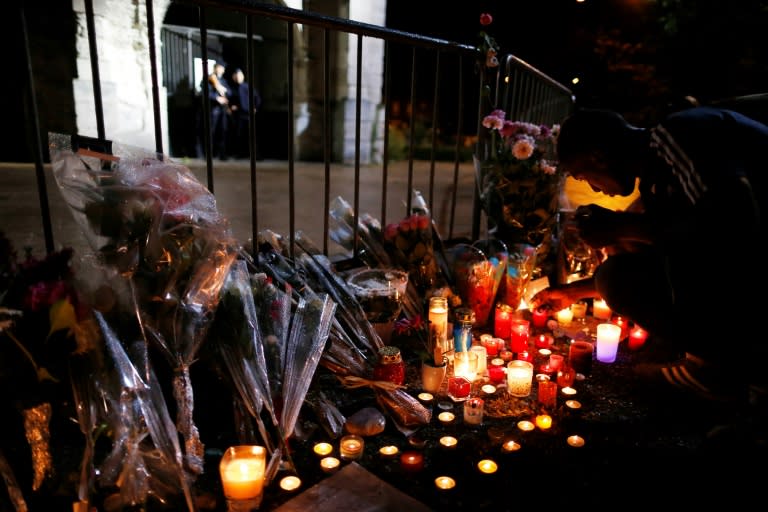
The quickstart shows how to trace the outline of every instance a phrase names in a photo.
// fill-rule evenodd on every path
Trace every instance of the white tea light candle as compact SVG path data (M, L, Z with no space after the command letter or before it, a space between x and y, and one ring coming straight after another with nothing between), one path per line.
M320 461L320 465L324 473L329 474L333 473L339 469L340 465L340 461L337 457L328 456L330 457L325 457Z
M282 478L280 482L280 488L286 491L293 491L297 489L301 486L301 481L299 477L293 476L287 476Z
M340 445L340 454L342 459L349 460L357 460L361 458L364 448L364 441L362 437L353 434L349 434L341 438Z
M598 361L605 363L613 363L616 359L621 333L621 327L615 324L609 323L602 323L597 325L596 352L596 357Z

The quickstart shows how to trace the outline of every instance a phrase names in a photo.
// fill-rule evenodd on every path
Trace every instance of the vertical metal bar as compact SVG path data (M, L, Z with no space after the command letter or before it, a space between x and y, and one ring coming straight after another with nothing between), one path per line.
M253 15L246 15L246 34L247 38L246 51L247 70L249 87L248 89L250 110L249 115L249 143L250 165L250 184L251 206L251 238L252 242L251 246L252 254L255 258L258 251L258 246L257 242L259 229L258 216L258 193L256 163L256 136L255 113L253 102L254 94L255 64L253 44Z
M458 80L457 125L455 156L451 206L449 226L448 238L452 239L454 234L457 194L459 174L460 154L462 130L464 105L463 96L464 81L463 78L463 58L460 53L458 56L459 62Z
M289 147L288 161L289 179L289 232L290 246L289 250L291 259L295 258L295 146L295 130L294 107L294 74L293 70L294 54L294 22L287 22L287 48L288 56L287 84L289 93L288 96L288 127Z
M428 205L432 216L434 217L434 192L435 166L437 141L438 125L439 97L440 86L440 57L441 53L438 49L436 52L436 57L434 80L433 109L432 125L431 158L429 176Z
M25 56L27 63L27 81L29 88L29 100L32 113L32 125L35 164L35 172L42 219L46 252L50 255L54 250L54 245L46 181L43 164L43 146L40 133L39 113L35 93L34 78L25 13L23 2L19 2L19 9L20 20Z
M330 90L331 45L330 32L327 28L323 28L323 93L323 130L322 137L324 168L324 216L323 239L323 252L327 257L328 253L328 242L330 227L330 174L331 152L331 140L330 133L331 129Z
M206 11L205 7L199 6L199 18L201 45L202 87L202 97L203 103L202 108L203 130L202 134L206 161L207 177L207 185L208 189L212 194L214 191L211 130L211 120L210 115L211 111L209 94L210 86L208 79L209 72L208 66L207 28Z
M390 112L389 106L390 104L389 97L390 93L391 65L390 44L387 40L385 44L384 79L384 90L383 94L384 98L384 127L382 179L382 198L380 222L382 226L386 226L388 187L389 140Z
M151 75L154 121L156 150L159 159L161 159L164 152L163 148L162 133L161 111L158 80L156 52L154 23L153 4L152 0L146 0L146 10L148 34L149 46L149 52Z
M355 170L354 175L354 215L353 238L353 256L356 260L359 255L359 243L358 238L360 210L359 212L360 180L360 138L361 134L362 72L362 49L363 35L357 35L356 76L356 92L355 115L355 157L354 166Z
M100 81L97 46L94 19L93 0L84 0L86 15L86 20L88 35L92 80L97 127L97 132L98 138L102 139L106 138L105 131L102 97Z
M408 170L406 208L405 217L409 216L411 211L412 205L413 172L415 137L416 108L415 101L416 53L415 46L412 50L411 80L410 99L411 110L409 136L409 157Z

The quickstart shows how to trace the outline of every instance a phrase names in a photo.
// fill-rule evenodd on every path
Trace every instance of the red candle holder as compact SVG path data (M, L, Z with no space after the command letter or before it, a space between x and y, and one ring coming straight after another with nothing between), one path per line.
M408 473L413 473L422 471L424 468L424 457L421 452L413 451L406 451L401 454L400 463L401 470Z
M490 381L495 384L499 384L503 382L506 376L504 368L501 366L497 366L493 365L488 367L488 370Z
M522 352L527 350L530 328L530 323L526 320L520 319L516 319L511 322L510 341L510 347L513 352Z
M533 363L534 359L534 358L532 353L526 350L521 352L517 353L516 358L517 360L521 360Z
M542 333L534 337L534 344L536 348L551 348L554 342L554 338L551 335Z
M454 401L459 400L465 400L469 397L471 389L471 382L467 379L463 377L451 377L448 381L448 394Z
M648 336L648 332L636 325L629 332L628 344L628 348L632 350L637 350L641 348L645 343Z
M547 310L543 308L537 308L532 311L532 323L533 327L538 328L545 328L549 317L549 314Z
M498 304L496 307L494 317L494 336L503 339L509 339L511 330L511 323L514 312L512 308L505 304Z

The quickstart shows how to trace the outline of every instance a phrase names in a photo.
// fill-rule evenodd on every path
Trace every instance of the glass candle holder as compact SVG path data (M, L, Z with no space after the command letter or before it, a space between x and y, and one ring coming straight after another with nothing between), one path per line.
M469 351L462 352L456 352L454 355L454 377L465 377L470 383L474 381L478 372L478 356L477 352Z
M595 299L593 302L592 314L595 319L604 320L610 320L612 314L612 310L608 306L604 299Z
M514 319L511 321L510 340L510 347L512 352L519 352L526 351L528 347L528 342L530 331L530 322L523 319Z
M483 420L484 406L484 400L477 397L472 397L464 402L463 411L464 424L475 426L481 425Z
M350 434L342 437L340 441L340 454L342 459L347 460L357 460L361 458L364 450L364 441L362 437L354 434Z
M438 360L442 359L442 354L450 350L448 343L448 314L449 310L447 297L440 297L436 296L429 299L428 313L430 344L433 351L439 350L440 355Z
M224 453L220 462L219 467L224 495L230 512L244 512L259 508L262 501L266 466L266 448L262 446L246 445L229 447Z
M421 452L413 451L407 451L402 453L400 460L400 466L402 471L409 473L418 472L424 469L424 456Z
M516 397L526 397L530 395L533 377L533 364L529 362L520 360L509 361L507 368L507 389L509 394Z
M615 361L617 355L619 342L620 342L621 330L621 326L611 323L602 323L597 325L596 353L596 357L598 361L605 363L611 363Z
M587 341L577 340L572 342L569 348L569 362L576 372L580 373L583 375L588 375L591 371L594 348L593 344Z

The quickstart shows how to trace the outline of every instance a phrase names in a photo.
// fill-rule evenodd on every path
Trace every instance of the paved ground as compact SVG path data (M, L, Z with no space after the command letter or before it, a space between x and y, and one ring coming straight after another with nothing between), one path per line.
M19 250L26 245L32 246L36 252L44 250L44 238L33 164L0 163L0 227ZM219 210L229 219L234 234L242 243L250 239L252 231L249 161L215 161L213 170L214 192ZM258 190L257 205L258 229L270 229L287 236L289 228L289 180L288 163L284 161L259 161L256 166ZM322 244L324 213L325 166L321 163L296 163L295 168L295 228L307 233L318 245ZM49 166L45 166L55 247L72 246L77 250L87 247L86 243L64 202ZM454 163L438 162L435 167L434 215L444 236L448 238ZM396 162L388 165L387 222L399 221L406 213L405 201L408 179L409 162ZM382 190L382 165L360 167L360 211L381 220ZM471 210L473 186L473 172L471 164L464 164L459 170L454 237L469 236L471 229ZM331 168L330 199L340 197L354 205L354 167L334 164ZM420 161L413 164L413 187L427 195L429 183L429 163ZM181 162L188 166L202 183L207 183L205 160L187 160ZM340 250L332 241L328 246L331 254Z
M44 255L45 245L33 164L0 163L0 230L4 231L20 252L24 246L31 246L37 255ZM452 230L450 224L454 171L453 162L436 162L433 213L443 238L470 237L472 219L473 169L470 162L459 167L455 219ZM214 162L213 175L214 192L219 210L229 219L234 234L242 244L251 238L252 230L249 160ZM406 215L409 162L391 162L388 167L387 208L386 219L381 219L383 171L382 165L362 166L360 170L360 212L369 213L384 223L397 221ZM257 204L257 230L268 229L287 236L289 232L289 174L287 161L258 161L256 167L258 189ZM304 231L318 246L322 246L324 214L325 167L323 163L297 162L295 166L295 229ZM87 244L64 202L49 166L45 166L55 248L71 246L77 251L85 251ZM354 204L354 166L333 164L330 173L330 198L343 197L349 204ZM569 181L566 190L573 206L595 200L609 206L621 207L626 201L594 196L585 185ZM413 188L421 191L428 198L430 163L416 160L413 164ZM179 160L191 169L202 183L207 183L205 160ZM344 250L331 241L329 245L329 255L341 254Z

